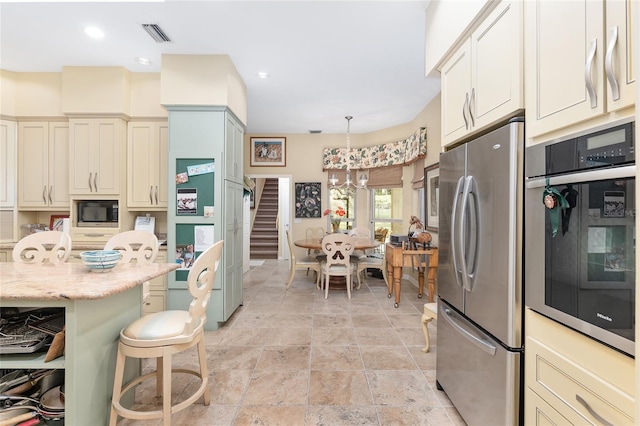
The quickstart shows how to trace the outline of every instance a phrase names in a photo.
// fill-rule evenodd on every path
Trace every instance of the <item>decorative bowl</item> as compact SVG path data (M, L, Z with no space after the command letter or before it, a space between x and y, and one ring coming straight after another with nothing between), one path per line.
M116 266L121 259L122 255L118 250L98 250L94 251L86 251L79 254L85 266L93 272L106 272Z

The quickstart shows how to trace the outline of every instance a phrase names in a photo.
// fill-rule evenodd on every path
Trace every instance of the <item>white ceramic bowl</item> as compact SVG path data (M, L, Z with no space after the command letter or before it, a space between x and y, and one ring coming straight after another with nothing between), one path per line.
M80 256L85 266L93 272L105 272L111 269L117 265L122 256L121 252L114 250L98 250L94 251L88 251L80 253Z

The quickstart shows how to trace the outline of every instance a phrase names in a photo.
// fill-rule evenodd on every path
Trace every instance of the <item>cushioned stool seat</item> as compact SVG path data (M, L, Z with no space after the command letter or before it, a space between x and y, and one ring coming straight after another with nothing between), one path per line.
M202 396L206 406L210 404L208 371L207 370L203 328L206 321L206 310L222 251L223 242L219 241L199 255L190 269L187 281L189 290L193 298L188 311L172 310L150 314L136 320L121 331L116 362L113 393L110 418L110 425L116 426L118 416L139 420L162 419L165 426L171 425L171 414L178 412L192 404ZM141 382L156 377L156 396L162 396L162 410L148 411L137 411L123 407L121 402L122 396ZM199 386L192 395L175 405L171 405L171 372L191 374L199 378ZM126 357L137 358L156 358L156 370L136 378L123 387ZM173 354L181 352L197 345L200 371L172 368L171 358Z

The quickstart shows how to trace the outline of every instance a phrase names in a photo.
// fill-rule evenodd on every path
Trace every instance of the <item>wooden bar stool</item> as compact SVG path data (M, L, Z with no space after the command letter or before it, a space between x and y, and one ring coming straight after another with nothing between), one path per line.
M188 311L174 310L160 312L147 315L138 319L121 331L116 362L113 392L109 425L116 426L118 416L139 420L162 419L165 426L171 425L171 415L189 406L202 396L206 406L210 403L208 370L207 370L203 328L206 321L206 310L222 251L223 241L219 241L199 255L190 269L187 280L189 291L193 297ZM121 397L138 384L152 377L156 378L156 396L162 395L162 410L148 411L137 411L126 408L121 404ZM192 374L200 378L200 385L194 393L182 402L171 406L171 372ZM126 357L137 358L156 358L156 370L136 378L122 387L125 368ZM199 361L199 371L188 369L172 369L171 356L190 348L197 345Z

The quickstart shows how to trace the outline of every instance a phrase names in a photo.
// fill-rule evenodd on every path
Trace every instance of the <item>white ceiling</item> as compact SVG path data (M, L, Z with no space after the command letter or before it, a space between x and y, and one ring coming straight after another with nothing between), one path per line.
M0 69L19 72L60 72L63 66L123 66L133 72L161 72L161 54L228 54L248 87L248 134L306 133L310 130L320 130L324 133L342 133L346 131L345 115L352 115L351 131L359 134L410 122L440 90L439 79L425 77L424 15L429 1L193 1L171 0L164 2L4 2L0 1ZM142 23L158 23L173 42L158 44L140 27ZM100 26L106 36L100 40L89 39L83 32L86 25ZM153 62L149 67L134 63L135 57L147 57ZM255 74L260 71L267 71L271 78L259 79Z

